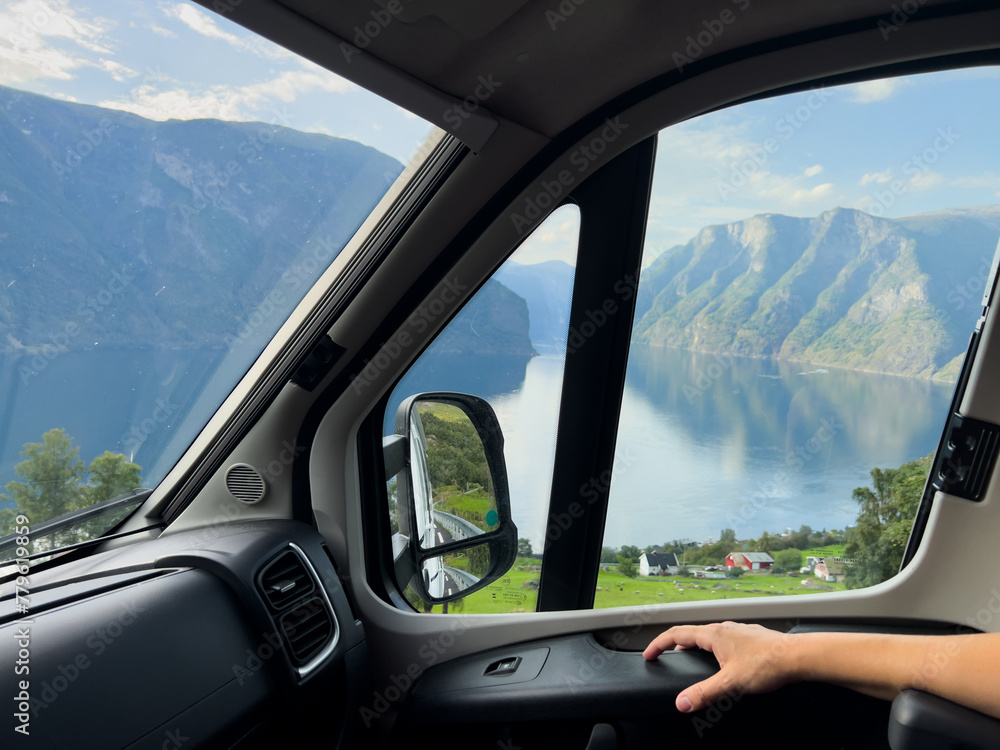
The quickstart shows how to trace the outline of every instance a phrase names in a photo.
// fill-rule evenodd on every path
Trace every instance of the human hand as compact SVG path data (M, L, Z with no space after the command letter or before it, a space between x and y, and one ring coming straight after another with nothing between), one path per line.
M708 678L687 688L677 696L676 705L679 711L686 713L704 708L725 696L739 696L746 692L757 693L773 690L795 679L794 670L788 653L789 639L795 637L756 625L743 624L729 621L702 626L675 626L656 637L643 652L644 659L653 660L665 651L699 648L713 653L720 665L720 671Z

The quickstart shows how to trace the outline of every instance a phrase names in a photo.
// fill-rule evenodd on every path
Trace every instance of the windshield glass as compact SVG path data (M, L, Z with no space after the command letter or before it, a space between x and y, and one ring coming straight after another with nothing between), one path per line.
M28 0L0 9L0 395L0 536L93 506L163 479L323 271L328 267L410 162L426 154L431 124L194 4L94 2L86 6ZM134 502L54 536L34 550L48 550L104 533L134 507Z

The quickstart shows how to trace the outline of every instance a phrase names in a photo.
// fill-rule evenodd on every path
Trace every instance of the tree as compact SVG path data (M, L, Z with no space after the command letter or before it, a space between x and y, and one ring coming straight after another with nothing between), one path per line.
M602 548L601 559L601 563L613 563L617 561L617 551L615 548L606 546Z
M531 541L526 538L518 538L518 547L517 556L530 558L534 556L531 545Z
M721 530L720 537L720 542L735 544L736 540L736 535L735 530L730 528L726 528Z
M23 481L10 481L5 487L10 496L0 494L0 500L13 499L15 506L13 512L0 513L0 533L8 533L15 514L24 514L32 526L124 494L140 486L140 467L126 460L124 456L107 451L93 460L87 470L79 456L79 449L62 428L55 428L44 433L40 443L26 443L21 453L26 459L15 466L15 473ZM132 509L123 507L109 515L101 516L54 534L50 546L57 547L102 533L123 518ZM84 481L89 472L90 480Z
M628 578L634 578L639 574L632 559L620 554L617 556L618 564L618 572Z
M874 585L889 579L898 572L912 525L932 460L931 455L904 464L896 469L871 469L872 487L855 488L853 497L860 507L856 526L847 532L845 555L851 562L845 570L845 583L849 589Z
M686 566L682 566L678 568L678 576L685 577L690 577L691 573L690 569Z
M15 466L15 473L24 481L10 481L5 488L17 506L18 512L28 517L32 526L83 507L83 492L80 485L84 474L84 462L79 459L79 448L72 445L72 440L63 429L53 429L44 433L42 443L26 443L20 454L26 458Z
M786 571L797 571L802 567L803 555L800 550L792 548L788 548L775 553L774 557L776 565Z
M630 545L623 545L620 550L621 555L634 561L638 560L642 553L638 547Z
M774 540L768 532L764 531L760 539L756 543L757 551L768 553L774 548Z
M726 569L726 576L729 578L739 578L744 572L742 568L734 566Z

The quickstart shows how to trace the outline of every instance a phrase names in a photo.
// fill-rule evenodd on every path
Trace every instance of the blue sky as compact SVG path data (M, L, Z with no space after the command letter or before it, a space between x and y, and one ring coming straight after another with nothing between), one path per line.
M27 0L5 4L0 11L0 84L59 98L128 111L156 120L209 118L264 122L361 141L406 163L433 128L404 110L194 4L176 1L100 0L68 3L61 0Z
M647 266L670 247L690 241L703 226L733 222L768 212L808 218L840 206L890 218L958 207L1000 203L1000 68L984 68L880 80L773 98L719 111L665 129L660 134L643 265ZM545 224L518 260L529 262L558 258L573 263L577 223L568 216Z

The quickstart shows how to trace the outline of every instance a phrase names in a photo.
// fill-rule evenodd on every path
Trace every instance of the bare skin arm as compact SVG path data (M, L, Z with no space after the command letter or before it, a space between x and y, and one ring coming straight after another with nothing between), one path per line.
M642 655L651 661L667 650L699 648L713 652L720 664L720 672L683 690L676 700L677 709L686 712L702 709L728 694L766 692L798 680L831 682L891 701L904 688L917 688L1000 718L1000 633L946 636L910 636L856 633L818 633L784 634L758 626L726 622L703 626L676 626L664 632L651 642Z

